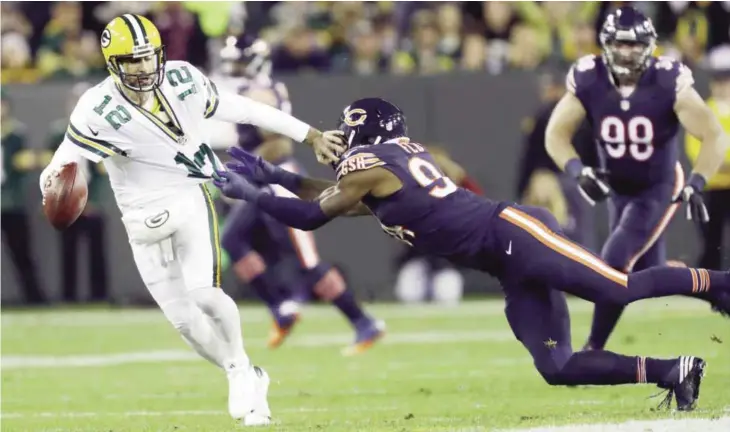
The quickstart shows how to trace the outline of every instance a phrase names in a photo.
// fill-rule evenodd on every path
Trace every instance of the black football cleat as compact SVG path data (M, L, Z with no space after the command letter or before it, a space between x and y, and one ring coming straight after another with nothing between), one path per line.
M678 359L676 366L671 371L670 375L675 378L671 381L658 384L659 388L667 389L668 393L663 401L659 404L659 408L670 408L672 396L675 398L678 411L692 411L696 406L699 396L701 381L704 376L704 372L706 368L706 363L703 359L691 356L683 356Z

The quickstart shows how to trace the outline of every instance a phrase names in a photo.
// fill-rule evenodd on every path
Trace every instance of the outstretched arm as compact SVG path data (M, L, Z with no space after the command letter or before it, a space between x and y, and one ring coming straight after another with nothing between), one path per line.
M290 182L283 181L287 184L278 183L303 200L315 200L320 201L334 193L339 183L328 180L299 176L298 174L286 172L297 178ZM370 210L361 201L358 204L351 208L346 213L339 215L350 217L367 215L371 214Z
M729 143L728 138L716 117L693 87L687 86L678 93L674 108L677 115L682 125L689 134L699 139L702 143L689 183L699 191L704 189L705 184L722 166Z
M224 91L219 93L215 85L211 81L208 92L215 101L208 104L209 108L206 112L206 117L214 117L227 122L252 124L256 126L288 137L295 141L302 142L312 147L320 162L338 160L337 154L342 150L340 137L329 133L323 133L304 122L278 109L250 98L233 93Z
M288 226L304 230L314 230L327 223L334 218L346 215L351 212L356 212L358 207L362 205L361 200L375 185L376 177L369 171L353 173L344 177L336 184L324 190L319 198L314 201L280 197L268 194L262 194L257 198L256 203L261 209Z
M216 185L221 188L225 195L232 198L243 199L256 204L259 208L287 226L307 231L316 229L327 223L335 217L357 213L363 197L372 190L380 179L374 171L365 171L352 173L342 178L336 185L325 190L317 200L310 201L294 198L281 197L265 193L248 182L244 176L230 171L226 172L218 172L222 180L216 180Z
M261 157L247 152L239 148L235 147L228 150L228 154L237 162L230 162L226 165L228 169L242 175L246 178L256 182L270 184L278 184L304 200L313 200L320 196L326 190L338 184L329 180L310 178L284 169L268 162ZM357 216L371 214L365 205L361 204L345 215L349 216Z

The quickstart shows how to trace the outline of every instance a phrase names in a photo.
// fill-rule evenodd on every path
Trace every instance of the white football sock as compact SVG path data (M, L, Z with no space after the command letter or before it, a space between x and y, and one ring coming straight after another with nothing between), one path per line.
M171 323L180 333L184 341L194 349L201 356L219 367L223 368L228 356L225 343L216 334L208 318L193 301L186 299L171 300L165 304L160 306L164 314Z
M222 289L210 287L211 288L199 288L191 291L190 296L204 314L208 316L214 324L217 330L222 336L226 351L227 356L226 361L228 369L231 365L236 368L241 367L245 369L249 367L250 363L249 359L244 349L239 310L236 304L231 297L226 294Z

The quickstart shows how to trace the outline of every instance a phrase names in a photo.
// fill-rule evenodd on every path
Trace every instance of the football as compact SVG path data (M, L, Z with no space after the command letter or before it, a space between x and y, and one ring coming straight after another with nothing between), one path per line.
M44 185L44 191L43 208L46 217L53 226L59 230L65 229L75 222L83 211L87 203L88 191L87 184L83 174L79 169L77 163L74 162L63 165L57 173L51 174Z

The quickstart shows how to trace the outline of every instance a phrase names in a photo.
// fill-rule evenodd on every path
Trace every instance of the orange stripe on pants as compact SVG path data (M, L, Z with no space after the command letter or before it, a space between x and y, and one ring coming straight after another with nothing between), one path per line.
M644 245L632 256L630 258L624 270L626 272L631 272L636 263L656 242L666 229L680 204L678 203L674 203L669 205L653 231ZM684 172L679 162L677 162L675 166L675 175L676 175L674 188L672 194L672 199L679 194L684 186Z
M552 250L568 258L585 266L604 277L626 288L629 280L626 274L614 269L599 258L582 248L576 244L557 235L553 232L540 221L529 215L514 208L507 207L499 214L500 218L504 219L528 232L533 237Z

